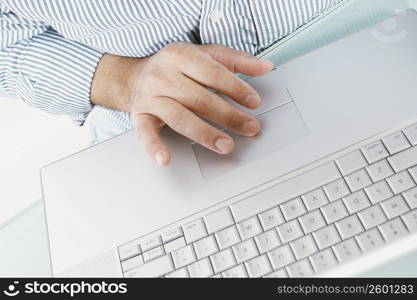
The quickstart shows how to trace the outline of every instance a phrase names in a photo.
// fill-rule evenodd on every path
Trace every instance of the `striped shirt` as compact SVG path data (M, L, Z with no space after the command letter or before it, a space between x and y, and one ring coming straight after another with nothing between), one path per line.
M93 107L90 101L90 91L92 79L97 65L104 53L133 57L145 57L156 53L169 43L180 41L202 44L217 43L251 53L255 55L317 16L343 0L87 0L0 0L0 92L15 96L33 106L51 113L69 115L81 125L90 115L94 126L111 128L112 133L119 133L133 127L128 114L97 106Z

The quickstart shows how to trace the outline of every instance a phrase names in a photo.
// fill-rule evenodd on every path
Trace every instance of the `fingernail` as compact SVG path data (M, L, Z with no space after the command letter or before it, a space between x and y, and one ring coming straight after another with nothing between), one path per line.
M252 107L256 107L260 105L261 100L259 96L257 95L251 94L253 95L248 95L246 99L247 105Z
M259 132L259 128L258 123L252 120L244 123L243 127L243 131L247 134L251 135L255 135Z
M250 58L250 59L265 66L266 67L268 67L272 68L274 66L273 62L267 59L264 59L256 57L254 57Z
M272 63L270 60L262 59L260 61L263 66L269 69L273 69L274 67L273 61Z
M158 152L154 155L156 163L160 166L164 166L165 160L165 156L163 152Z
M215 145L218 150L222 153L225 154L230 153L233 149L233 143L230 139L224 138L220 138L216 140Z

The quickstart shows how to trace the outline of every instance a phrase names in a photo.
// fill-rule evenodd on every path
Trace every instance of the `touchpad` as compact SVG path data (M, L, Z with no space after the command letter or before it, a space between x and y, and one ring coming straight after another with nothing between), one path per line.
M197 144L193 144L193 148L203 177L209 179L216 177L274 152L295 143L308 135L309 131L295 103L290 102L264 113L256 118L262 123L262 133L255 137L246 137L227 131L235 140L235 151L227 156L220 155Z

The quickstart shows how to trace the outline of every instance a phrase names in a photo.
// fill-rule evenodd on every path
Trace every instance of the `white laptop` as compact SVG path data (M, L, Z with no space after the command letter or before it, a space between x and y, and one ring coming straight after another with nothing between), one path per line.
M236 137L237 150L229 156L216 155L167 129L162 133L173 152L173 161L169 168L159 168L150 160L138 143L134 132L130 132L48 166L41 170L53 274L57 276L144 277L269 277L352 276L417 249L417 178L417 13L411 10L395 18L398 26L404 30L394 39L381 35L379 25L347 37L279 67L268 75L248 80L263 97L262 107L253 112L263 124L263 132L256 138Z

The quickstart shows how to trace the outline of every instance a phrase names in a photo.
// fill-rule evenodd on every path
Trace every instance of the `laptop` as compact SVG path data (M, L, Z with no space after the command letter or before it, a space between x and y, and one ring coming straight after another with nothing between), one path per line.
M145 154L132 131L47 166L41 172L53 275L75 277L283 277L354 276L417 249L417 41L417 12L410 10L385 22L393 23L403 30L395 38L382 34L380 24L335 42L285 64L265 76L247 80L262 95L263 105L253 113L260 121L264 130L258 137L250 138L236 136L236 151L229 156L220 156L167 129L163 131L163 137L173 151L173 159L169 168L158 168Z

